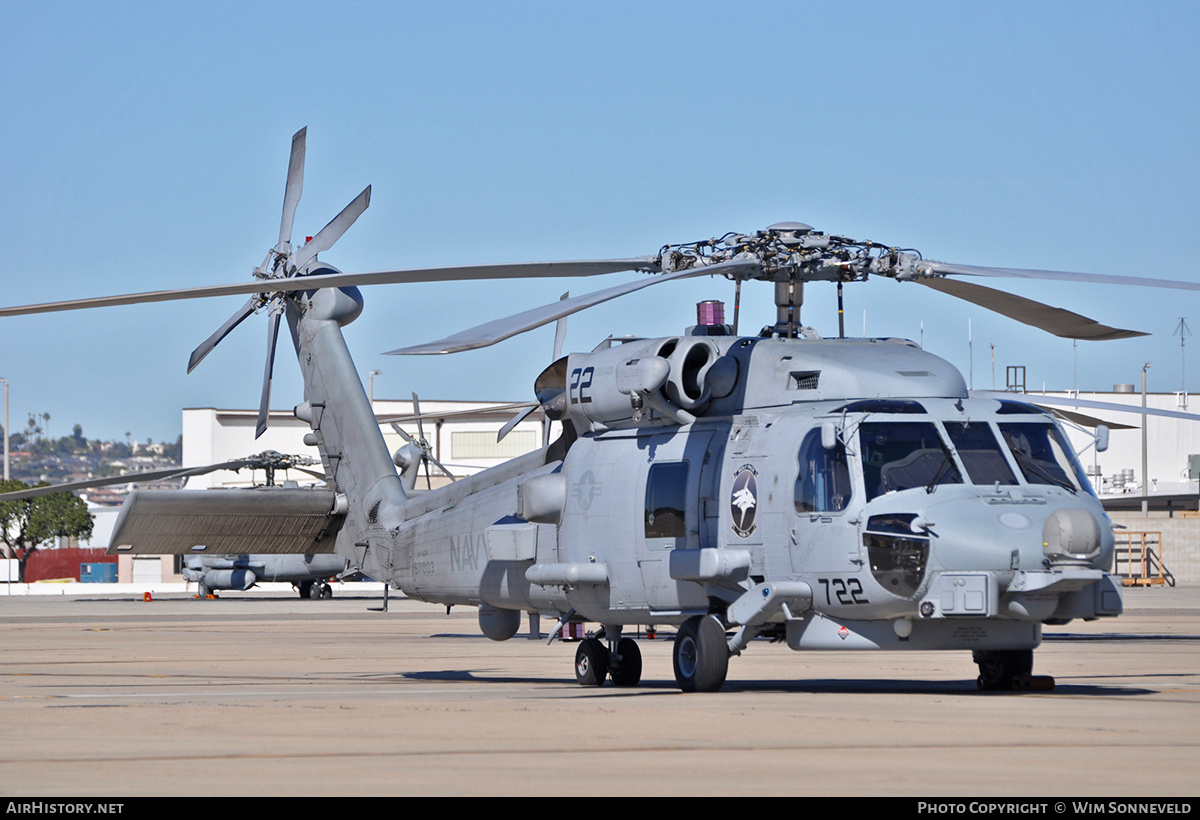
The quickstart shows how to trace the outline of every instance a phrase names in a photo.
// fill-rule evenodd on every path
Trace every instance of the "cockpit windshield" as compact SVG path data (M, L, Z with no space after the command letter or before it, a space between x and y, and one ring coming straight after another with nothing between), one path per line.
M1032 484L1044 484L1061 487L1076 492L1081 491L1092 493L1091 485L1053 422L1040 422L1000 423L998 427L1026 481Z
M863 422L859 428L863 474L868 500L895 491L924 487L931 491L940 484L962 484L962 476L932 422L882 422Z
M985 422L945 422L944 426L967 472L971 483L979 485L1014 485L1018 483L989 425Z

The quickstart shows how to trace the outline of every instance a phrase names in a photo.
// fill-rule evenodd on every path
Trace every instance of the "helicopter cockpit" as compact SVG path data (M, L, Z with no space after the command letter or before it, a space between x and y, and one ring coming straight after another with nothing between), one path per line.
M879 605L896 616L918 602L931 602L927 617L957 613L954 606L942 608L939 573L946 573L949 584L963 584L961 573L987 574L996 586L987 610L994 613L1004 592L1032 572L1107 568L1113 543L1105 515L1078 460L1057 423L1041 409L1019 401L949 398L912 400L860 400L834 407L813 419L814 425L801 437L792 499L799 531L812 530L824 524L860 525L862 554L848 557L841 571L854 572L856 566L868 566L876 585L856 586L856 594L840 598L829 596L829 604ZM796 570L832 568L829 562L815 568L808 557L794 561ZM811 552L803 534L797 540L797 549L807 557Z

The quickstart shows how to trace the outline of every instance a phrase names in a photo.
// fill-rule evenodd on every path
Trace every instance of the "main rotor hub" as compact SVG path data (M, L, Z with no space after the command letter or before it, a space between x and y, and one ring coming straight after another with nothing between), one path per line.
M907 279L930 274L920 268L921 254L911 250L903 250L882 244L822 233L802 222L781 222L750 235L732 232L720 237L698 242L664 246L659 256L663 271L670 272L738 260L758 263L758 273L748 273L743 269L725 275L738 280L751 279L778 282L834 281L839 282L864 281L871 274Z

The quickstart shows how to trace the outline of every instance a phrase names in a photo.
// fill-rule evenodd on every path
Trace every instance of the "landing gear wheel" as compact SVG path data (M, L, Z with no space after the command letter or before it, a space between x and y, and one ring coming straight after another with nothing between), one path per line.
M673 660L675 679L683 692L713 692L722 688L727 675L729 655L724 629L718 620L712 616L692 616L679 628L674 645Z
M981 651L973 651L973 660L978 666L980 674L977 680L977 687L983 691L1008 691L1014 689L1014 681L1019 678L1026 679L1031 675L1033 660L1033 650Z
M333 595L331 586L327 583L322 583L320 591L320 598L326 600L331 599Z
M299 595L303 599L307 599L311 598L311 590L313 585L313 581L304 581L299 583L298 588Z
M629 638L621 638L617 645L617 651L620 659L618 668L611 670L611 678L614 686L623 687L630 687L635 686L639 683L642 672L642 660L640 650L636 641Z
M575 661L575 671L577 682L583 686L601 686L604 682L608 672L609 662L609 652L602 642L595 638L587 638L581 642L577 650Z
M322 596L322 583L313 581L309 585L307 598L314 600L319 600Z

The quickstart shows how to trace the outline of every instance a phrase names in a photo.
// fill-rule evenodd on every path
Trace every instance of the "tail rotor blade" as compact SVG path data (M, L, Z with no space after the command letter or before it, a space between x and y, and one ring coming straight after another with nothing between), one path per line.
M236 312L215 332L192 352L188 362L187 373L191 373L200 362L214 349L217 344L237 326L255 311L259 298L255 296L249 299L246 304Z
M319 253L329 249L369 206L371 186L367 187L315 236L294 254L292 262L296 268L300 269Z
M430 461L435 466L447 477L453 482L458 479L440 462L430 455L426 455L426 463L427 481L429 472L428 467Z
M279 239L278 250L289 248L296 209L302 193L305 156L306 126L294 135L291 149Z
M268 341L267 356L255 439L259 438L267 430L267 421L269 410L270 394L276 343L281 317L281 309L273 307L268 328Z

